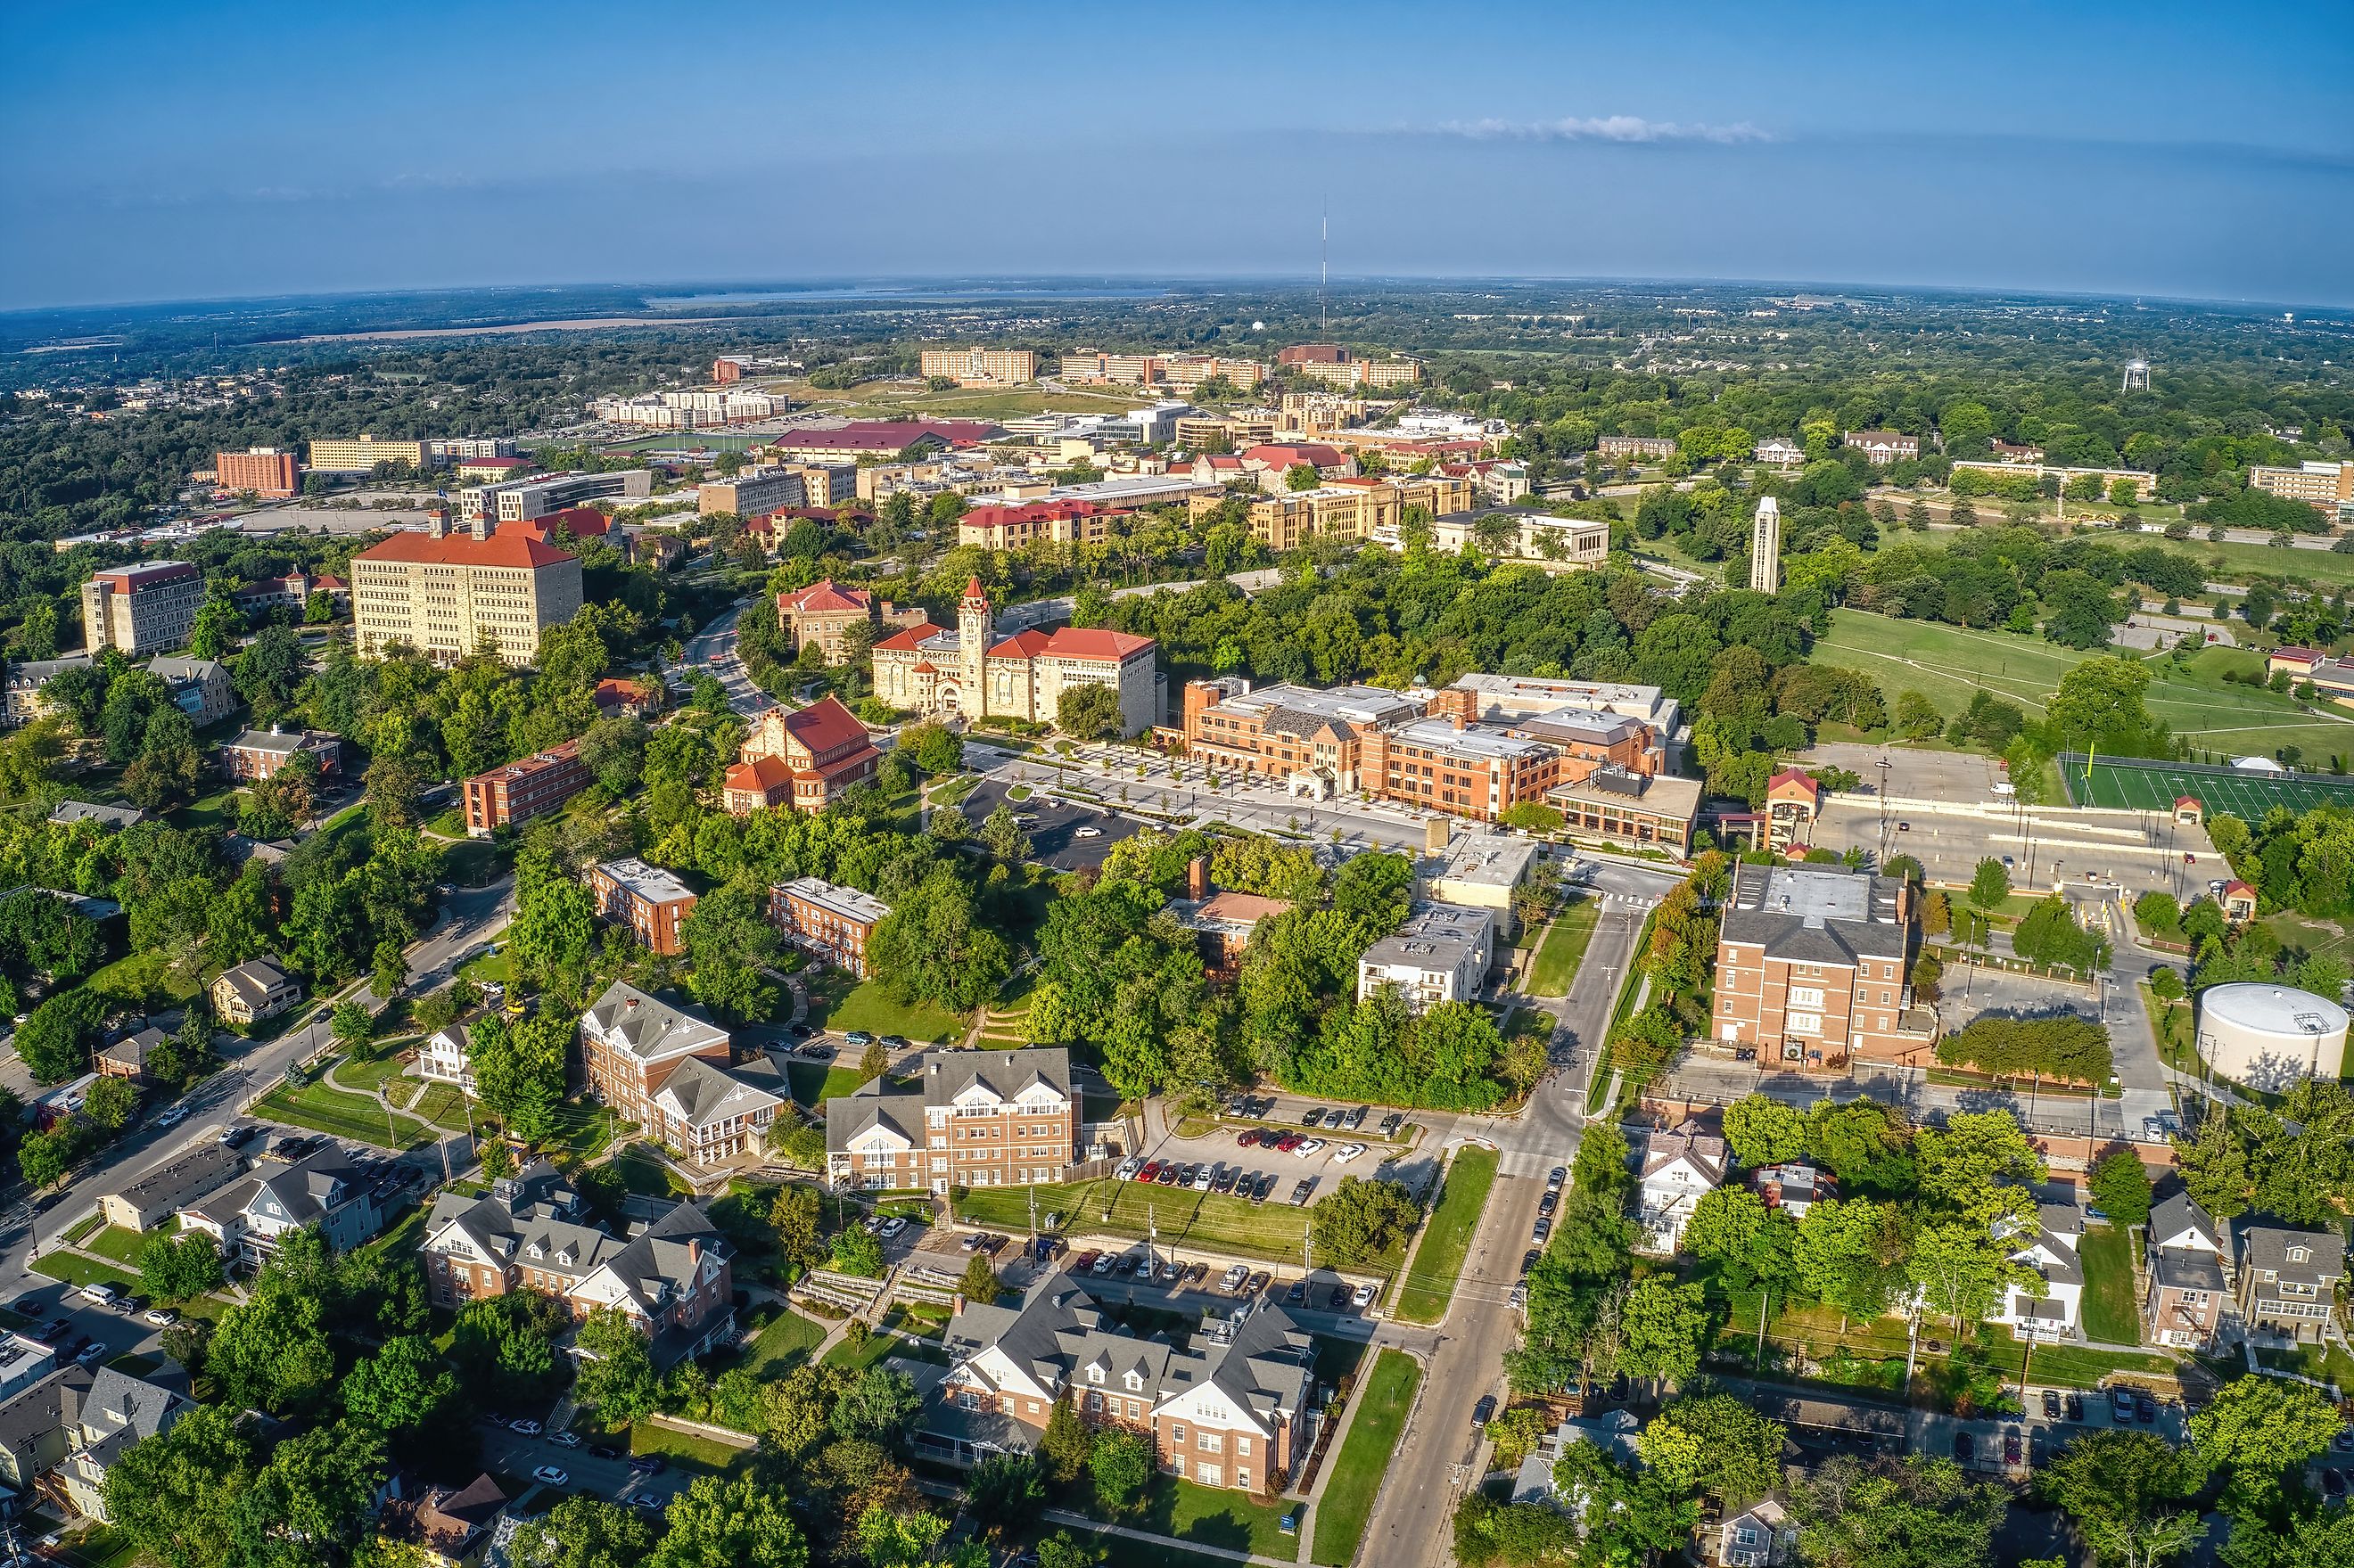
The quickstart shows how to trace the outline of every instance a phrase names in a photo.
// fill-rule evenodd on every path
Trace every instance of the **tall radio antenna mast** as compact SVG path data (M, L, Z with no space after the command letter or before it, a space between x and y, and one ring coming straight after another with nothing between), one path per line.
M1319 309L1320 316L1320 338L1328 335L1326 296L1329 284L1329 197L1323 202L1321 220L1321 256L1320 269Z

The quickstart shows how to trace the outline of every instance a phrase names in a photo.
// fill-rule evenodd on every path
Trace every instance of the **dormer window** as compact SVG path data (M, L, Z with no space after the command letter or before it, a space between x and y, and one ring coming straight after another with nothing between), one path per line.
M1092 1384L1100 1385L1104 1380L1103 1369L1098 1366L1090 1366L1087 1370L1088 1382Z
M541 1258L544 1255L543 1248L539 1244L534 1243L527 1247L527 1255L535 1260Z
M1142 1380L1140 1374L1131 1370L1125 1377L1126 1385L1130 1392L1138 1392L1141 1390L1142 1384Z
M2294 1263L2303 1263L2308 1260L2310 1254L2308 1249L2301 1245L2294 1245L2288 1248L2286 1255L2288 1260Z

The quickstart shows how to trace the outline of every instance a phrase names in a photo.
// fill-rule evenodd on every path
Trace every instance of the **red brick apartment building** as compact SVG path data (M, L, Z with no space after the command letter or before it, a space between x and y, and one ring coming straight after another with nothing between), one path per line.
M1161 1338L1140 1338L1118 1324L1079 1284L1059 1272L1037 1280L1016 1308L962 1302L945 1332L950 1365L932 1402L917 1416L918 1426L967 1463L987 1450L1034 1447L1056 1404L1067 1397L1088 1425L1129 1429L1150 1437L1161 1470L1204 1487L1272 1495L1288 1482L1313 1445L1313 1337L1282 1308L1267 1303L1208 1323L1184 1351Z
M874 779L882 758L863 724L832 694L801 710L770 709L741 744L738 762L728 769L722 788L726 810L737 815L783 804L814 814L855 785Z
M828 1179L836 1184L875 1190L945 1191L950 1186L1023 1186L1062 1181L1076 1160L1081 1128L1081 1107L1066 1049L1051 1047L1005 1051L932 1051L924 1055L918 1087L887 1090L885 1079L874 1079L854 1095L827 1101Z
M429 1287L437 1305L454 1309L476 1299L521 1290L556 1299L576 1321L599 1308L616 1308L647 1335L655 1364L663 1368L726 1343L734 1334L731 1246L697 1204L631 1198L631 1234L616 1235L599 1224L554 1167L543 1160L495 1183L486 1198L446 1192L429 1215L421 1254Z
M1907 1016L1912 1005L1907 971L1913 928L1905 884L1859 871L1812 865L1776 866L1737 863L1722 916L1715 988L1715 1036L1723 1043L1755 1047L1761 1060L1813 1070L1841 1070L1853 1057L1883 1062L1912 1060L1934 1043L1934 1027Z
M516 762L503 765L464 781L464 792L469 836L487 837L497 828L520 823L561 805L592 782L592 775L579 758L578 737Z
M668 1004L625 982L615 981L580 1020L580 1046L588 1089L603 1103L642 1126L656 1125L654 1098L666 1080L686 1059L695 1058L724 1070L731 1055L731 1038L726 1029L690 1009Z
M588 884L603 919L631 928L648 951L670 956L684 951L679 927L696 904L696 895L673 873L633 857L593 865L588 874Z
M1016 504L985 504L970 508L959 518L959 543L997 549L1019 549L1034 543L1100 543L1108 537L1111 518L1129 514L1129 509L1109 507L1082 499L1059 499Z
M342 739L332 732L305 730L285 733L274 726L269 731L247 730L223 746L221 753L225 771L233 779L245 781L268 779L298 755L309 754L317 760L321 777L332 777L341 770Z
M813 877L805 877L771 888L769 919L794 944L862 979L867 975L866 948L875 926L891 911L883 901L859 890L833 885Z
M260 496L274 498L291 497L299 492L301 480L294 452L269 447L254 447L241 452L219 451L215 458L216 482L219 488L231 491L252 491Z

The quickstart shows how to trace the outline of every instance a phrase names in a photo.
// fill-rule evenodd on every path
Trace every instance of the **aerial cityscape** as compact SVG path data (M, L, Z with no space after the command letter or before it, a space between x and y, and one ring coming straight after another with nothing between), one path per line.
M240 2L14 15L0 101L0 1568L2354 1568L2354 20L2338 6L2087 6L1978 19L1703 7L1629 31L1582 6L1110 15L912 4L886 15L425 5L365 12Z

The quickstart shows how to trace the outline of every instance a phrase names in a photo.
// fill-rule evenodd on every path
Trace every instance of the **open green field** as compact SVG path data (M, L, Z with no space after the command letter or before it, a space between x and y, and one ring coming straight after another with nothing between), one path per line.
M746 1348L743 1366L762 1381L776 1380L806 1361L826 1333L823 1326L790 1310L779 1312L751 1339Z
M1531 970L1530 988L1532 994L1552 997L1565 996L1598 922L1600 903L1593 898L1580 897L1557 915L1548 927Z
M2082 1261L2086 1284L2082 1303L2083 1326L2087 1336L2096 1341L2113 1344L2139 1344L2139 1315L2136 1299L2133 1251L2130 1234L2115 1225L2088 1225L2082 1239Z
M1981 690L2040 716L2063 674L2092 654L2019 633L1966 629L1841 608L1832 612L1832 630L1815 644L1812 662L1854 669L1876 680L1892 704L1903 690L1918 691L1948 717L1960 714ZM2354 715L2304 711L2292 696L2224 679L2224 675L2261 667L2261 656L2249 650L2212 648L2200 652L2185 669L2157 661L2145 700L2150 713L2195 747L2236 757L2294 746L2317 761L2339 751L2354 757Z
M795 1059L787 1063L787 1074L791 1094L801 1104L812 1107L821 1106L828 1099L850 1096L855 1092L862 1079L854 1066L831 1066L825 1063Z
M1032 1194L1042 1226L1049 1213L1060 1214L1060 1230L1068 1233L1106 1234L1140 1239L1156 1228L1161 1246L1182 1255L1188 1245L1260 1257L1278 1264L1298 1264L1302 1256L1309 1213L1286 1202L1294 1177L1286 1177L1264 1205L1225 1195L1109 1179L1083 1183L1019 1188L970 1189L953 1203L957 1217L978 1225L1020 1234L1029 1229ZM1371 1268L1394 1267L1394 1256Z
M429 1141L429 1135L416 1119L388 1113L376 1101L333 1088L321 1079L298 1087L282 1085L253 1106L256 1116L379 1147L407 1149Z
M2277 776L2221 767L2154 762L2140 759L2091 758L2071 753L2061 758L2062 775L2072 802L2084 805L2169 811L2175 800L2187 794L2199 800L2209 813L2229 813L2253 824L2261 821L2272 806L2284 805L2298 814L2322 805L2354 806L2354 779L2312 774Z
M876 1035L897 1034L917 1043L944 1042L960 1033L964 1023L956 1014L924 1003L902 1005L886 995L878 980L850 984L849 978L837 969L811 979L808 1022L813 1025L841 1031L864 1031Z
M1467 1145L1458 1150L1447 1169L1439 1199L1426 1222L1398 1293L1395 1310L1400 1318L1416 1323L1436 1324L1444 1319L1498 1170L1498 1151L1479 1145Z
M1355 1393L1357 1408L1316 1506L1310 1562L1329 1568L1342 1568L1356 1557L1384 1473L1393 1456L1422 1377L1421 1364L1401 1351L1384 1350Z

